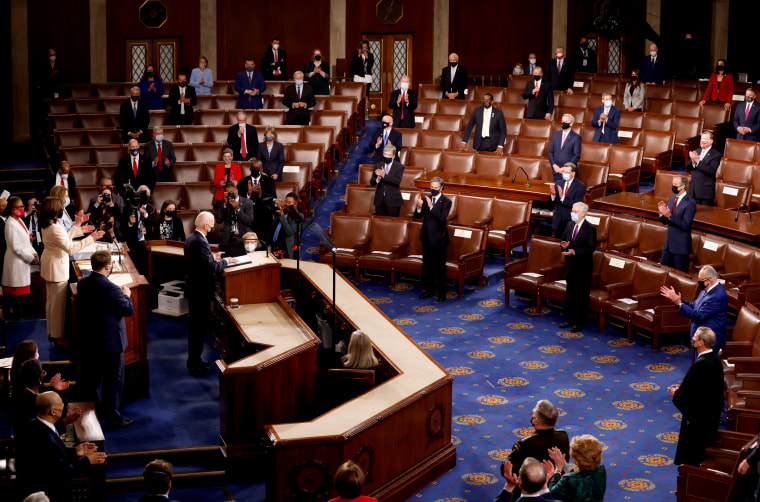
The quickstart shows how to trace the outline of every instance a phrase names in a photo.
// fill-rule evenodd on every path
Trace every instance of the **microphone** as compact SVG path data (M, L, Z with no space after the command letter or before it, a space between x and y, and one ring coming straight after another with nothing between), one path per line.
M513 184L515 181L518 173L521 171L525 174L526 180L526 185L530 185L529 181L530 181L529 177L527 173L522 166L518 166L518 167L511 181Z
M264 245L264 249L266 253L266 256L268 259L269 255L269 246L266 242L261 239L259 239L259 243Z
M734 221L737 222L738 220L739 214L742 207L746 208L749 216L749 221L751 225L753 223L751 213L751 208L747 205L744 203L740 203L738 207L737 206L737 210Z

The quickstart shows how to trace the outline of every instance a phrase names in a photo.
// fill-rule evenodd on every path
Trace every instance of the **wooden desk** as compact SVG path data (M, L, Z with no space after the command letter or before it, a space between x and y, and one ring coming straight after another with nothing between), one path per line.
M735 210L720 209L709 206L697 205L697 211L693 223L693 228L704 231L752 243L760 242L760 221L753 223L749 223L749 214L740 212L738 221L734 221L736 214ZM595 208L621 213L625 213L652 219L659 219L657 204L663 198L629 192L620 192L594 200L593 204Z
M445 190L492 196L507 196L520 199L550 201L550 188L543 180L531 180L529 185L524 180L511 183L509 177L503 176L467 174L454 174L441 171L432 171L414 180L416 188L429 189L431 179L436 176L440 177L445 181Z
M184 242L167 240L154 240L152 241L145 241L145 245L148 256L148 279L152 290L157 290L159 286L163 283L175 280L184 280L185 276L184 265Z

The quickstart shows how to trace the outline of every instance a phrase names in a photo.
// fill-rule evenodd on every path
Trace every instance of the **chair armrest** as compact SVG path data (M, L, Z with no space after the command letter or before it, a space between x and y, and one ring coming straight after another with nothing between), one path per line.
M658 292L651 291L653 292L647 292L634 295L631 296L632 299L639 301L650 299L658 299L658 301L661 297L661 294Z
M734 283L738 285L741 281L743 279L749 276L749 271L740 271L736 272L724 272L720 273L720 278L725 279L729 282Z
M634 248L638 245L638 241L629 241L627 242L617 243L611 246L610 250L614 250L618 251L621 250ZM608 240L608 244L609 246L609 242Z
M475 223L476 226L487 226L492 221L492 217L489 216L482 220L476 220Z
M625 294L629 294L632 287L631 283L612 283L604 286L604 289L609 292L611 296Z
M566 266L558 266L546 267L539 270L539 271L546 276L548 281L555 281L559 279L563 274L566 269Z
M749 357L752 353L753 342L749 341L727 341L721 353L722 359L728 360L727 359L735 357Z
M514 277L523 273L527 271L528 259L527 257L512 262L508 262L505 266L504 273L504 278L509 278Z
M745 373L760 373L760 358L750 357L732 357L727 359L728 363L734 365L734 374Z
M669 150L667 151L658 153L655 157L655 163L659 170L669 170L672 165L673 150Z

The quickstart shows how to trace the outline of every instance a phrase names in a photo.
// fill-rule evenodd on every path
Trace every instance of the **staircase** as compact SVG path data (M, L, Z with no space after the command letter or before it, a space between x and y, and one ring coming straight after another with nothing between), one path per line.
M43 148L41 146L30 143L14 143L11 147L8 157L0 165L0 191L6 190L14 196L20 196L24 200L33 195L39 195L44 188L46 180L51 176L51 170Z

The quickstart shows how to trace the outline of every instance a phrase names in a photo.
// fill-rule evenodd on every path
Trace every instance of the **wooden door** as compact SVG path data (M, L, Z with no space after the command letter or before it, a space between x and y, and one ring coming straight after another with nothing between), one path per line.
M125 44L126 52L125 57L126 65L125 76L127 81L138 82L143 75L148 65L153 65L157 75L165 81L174 81L179 70L181 44L179 38L150 38L146 39L128 39Z
M370 118L378 119L389 111L388 104L391 92L398 87L398 83L404 75L409 75L414 84L413 71L413 34L363 34L363 40L368 40L370 51L374 56L374 64L372 72L372 82L369 96L368 109Z

